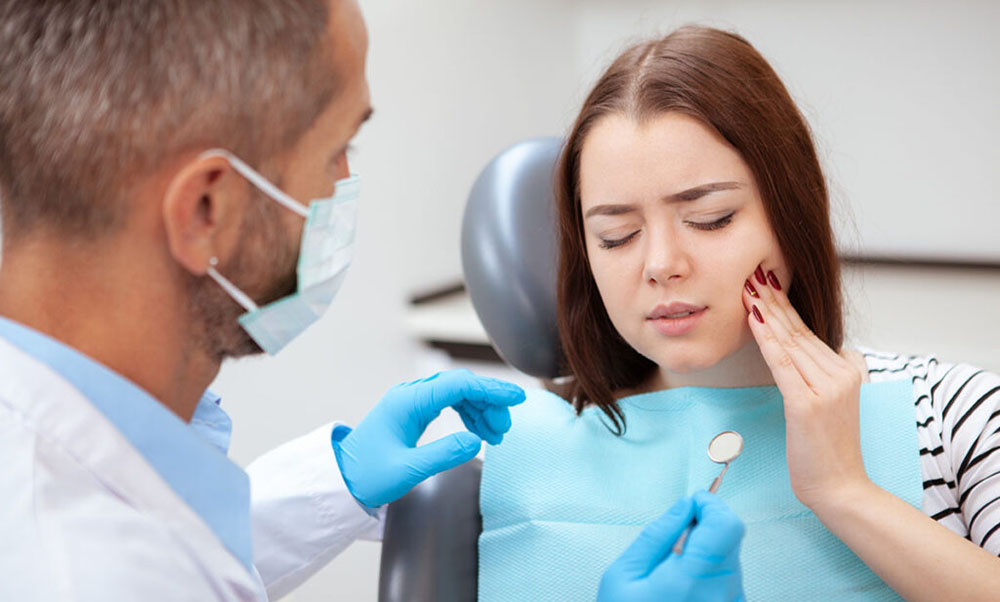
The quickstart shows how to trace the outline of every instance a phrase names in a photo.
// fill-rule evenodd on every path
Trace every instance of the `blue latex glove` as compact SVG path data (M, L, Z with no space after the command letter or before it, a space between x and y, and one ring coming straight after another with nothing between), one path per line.
M637 539L605 572L599 588L598 602L662 602L666 600L681 602L744 602L739 550L744 531L743 523L717 496L700 490L692 497L683 498L641 532ZM673 544L695 517L698 522L691 531L680 555L672 555Z
M520 387L503 381L477 376L467 370L455 370L439 373L427 378L399 385L389 390L379 402L354 430L341 426L334 429L331 438L341 473L352 495L363 505L373 509L404 496L414 486L428 477L461 464L476 456L483 440L493 445L500 443L512 423L508 407L525 401L525 393ZM455 433L416 448L417 442L430 422L446 407L452 407L458 412L469 432Z

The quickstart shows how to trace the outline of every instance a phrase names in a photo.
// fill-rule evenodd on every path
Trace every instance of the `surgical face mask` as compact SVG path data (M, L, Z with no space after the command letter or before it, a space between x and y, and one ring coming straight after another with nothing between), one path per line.
M293 199L233 154L221 149L207 151L202 156L221 156L227 159L234 169L272 199L305 219L297 267L297 292L261 307L214 268L218 261L213 257L207 272L233 299L248 311L239 318L240 324L265 352L274 355L322 316L342 284L352 259L360 181L357 174L336 182L334 194L326 198L315 199L306 206Z

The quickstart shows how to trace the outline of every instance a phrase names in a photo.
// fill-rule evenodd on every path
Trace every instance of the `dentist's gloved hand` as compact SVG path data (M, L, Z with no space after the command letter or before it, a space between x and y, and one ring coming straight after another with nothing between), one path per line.
M716 496L700 490L692 497L683 498L641 532L637 539L605 572L599 588L598 602L661 602L665 601L688 602L744 602L739 552L744 530L743 522ZM688 536L681 555L672 555L672 546L694 517L698 521Z
M520 387L503 381L477 376L467 370L453 370L439 373L427 378L399 385L390 389L354 430L342 425L334 429L331 438L341 473L352 495L366 507L375 508L400 498L416 485L428 477L471 460L479 451L483 440L494 445L500 442L512 423L508 407L525 401L525 393ZM468 431L452 434L416 448L417 441L431 422L449 405L459 413Z

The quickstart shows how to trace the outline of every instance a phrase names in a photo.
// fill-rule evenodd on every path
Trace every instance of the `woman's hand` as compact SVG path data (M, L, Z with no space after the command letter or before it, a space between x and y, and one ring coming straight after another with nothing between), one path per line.
M775 273L758 268L746 283L742 299L749 313L748 320L753 335L783 397L786 426L786 454L792 489L798 499L815 512L824 504L835 504L861 489L873 486L865 471L860 448L859 415L860 388L863 378L857 366L822 342L804 323L789 301Z

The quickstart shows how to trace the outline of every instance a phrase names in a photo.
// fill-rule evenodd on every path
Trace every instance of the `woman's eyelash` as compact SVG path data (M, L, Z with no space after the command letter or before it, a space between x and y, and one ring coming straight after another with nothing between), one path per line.
M614 240L608 240L602 239L599 247L606 249L610 249L624 245L637 235L639 231L637 231L623 238Z
M733 212L715 221L707 223L693 222L686 222L696 229L708 231L719 229L725 227L731 222L735 212Z
M720 229L730 224L735 213L735 211L715 221L706 223L696 222L686 222L691 226L699 230L708 231ZM602 239L599 246L604 249L611 249L622 246L632 240L640 231L636 231L623 238L610 240Z

